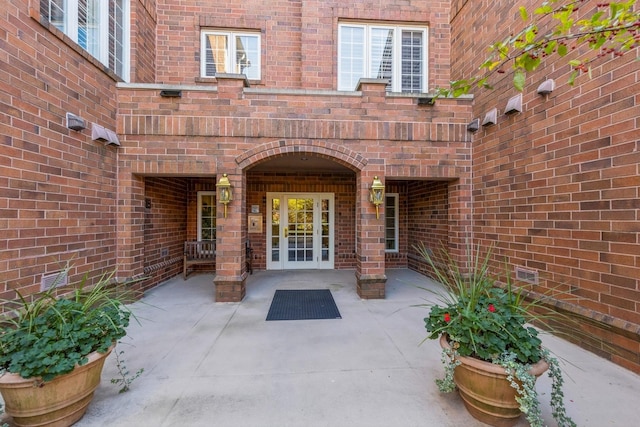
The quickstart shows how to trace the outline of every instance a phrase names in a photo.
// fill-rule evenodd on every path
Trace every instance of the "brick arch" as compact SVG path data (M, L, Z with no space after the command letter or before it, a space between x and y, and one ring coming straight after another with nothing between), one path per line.
M305 153L325 158L336 162L356 172L361 170L367 165L368 161L364 156L341 145L320 140L278 140L259 145L245 152L236 158L236 162L243 170L249 167L276 157L284 156L290 154L296 154Z

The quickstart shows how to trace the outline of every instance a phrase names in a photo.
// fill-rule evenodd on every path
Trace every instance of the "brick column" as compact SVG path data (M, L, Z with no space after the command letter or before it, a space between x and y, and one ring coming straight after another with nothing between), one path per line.
M118 199L117 251L118 279L127 279L142 276L144 272L144 209L145 183L144 178L133 174L130 169L122 167L118 174Z
M384 182L383 170L373 170L371 171L362 171L358 175L357 211L361 213L356 217L357 227L357 265L356 274L358 295L364 299L384 299L387 278L385 274L384 227L384 205L380 205L379 218L376 218L376 208L369 200L369 189L376 175Z
M451 181L448 188L449 210L449 237L448 250L453 259L461 265L465 265L468 258L467 252L469 248L474 246L475 242L471 240L473 236L472 223L472 194L471 181L469 177L463 176L457 180Z
M228 176L232 186L233 199L227 206L227 216L224 218L224 205L219 202L219 196L216 197L217 207L216 253L216 275L214 279L216 302L240 302L244 297L246 292L245 283L247 275L245 268L245 249L246 231L242 228L246 220L245 203L245 178L241 172L237 174L230 169ZM220 168L216 179L219 180L225 168Z

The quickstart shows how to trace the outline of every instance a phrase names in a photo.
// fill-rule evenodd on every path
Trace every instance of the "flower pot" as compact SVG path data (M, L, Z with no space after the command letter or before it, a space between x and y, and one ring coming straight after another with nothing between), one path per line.
M100 381L101 374L105 360L114 347L110 347L106 353L91 353L88 357L89 361L84 365L76 367L72 372L59 376L48 382L43 382L37 378L24 379L20 375L7 372L0 377L0 391L5 403L5 412L13 418L13 422L18 426L32 426L67 427L79 420L84 414Z
M454 370L454 381L467 409L473 417L487 424L497 427L510 427L517 423L521 414L516 398L517 393L507 379L507 374L502 366L470 357L455 356L460 363ZM548 369L548 364L543 359L531 366L530 373L538 377ZM440 343L443 348L451 348L444 334L440 339Z

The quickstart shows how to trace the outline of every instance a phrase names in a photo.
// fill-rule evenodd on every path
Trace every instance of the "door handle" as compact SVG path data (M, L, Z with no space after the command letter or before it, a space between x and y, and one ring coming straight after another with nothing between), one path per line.
M284 231L284 237L287 238L288 238L289 231L288 228L285 228Z

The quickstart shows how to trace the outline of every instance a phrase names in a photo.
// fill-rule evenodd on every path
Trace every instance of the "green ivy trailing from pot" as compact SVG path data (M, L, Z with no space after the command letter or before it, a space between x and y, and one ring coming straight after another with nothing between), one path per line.
M454 380L454 374L455 368L462 363L455 357L457 354L454 349L448 348L443 348L441 355L441 361L443 365L445 372L445 377L442 379L436 379L435 381L438 388L441 392L445 393L449 393L455 391L456 387Z
M544 425L537 392L535 388L536 377L530 373L530 365L519 363L514 353L505 352L498 358L491 362L500 365L504 368L511 386L515 389L518 395L516 400L520 406L519 408L525 415L531 427L543 427ZM564 382L558 360L546 349L542 349L543 358L549 365L547 373L552 381L551 398L550 402L553 416L559 427L576 427L576 423L566 414L566 409L564 405L564 395L562 389ZM436 380L439 391L447 393L455 391L454 373L456 366L460 365L456 350L449 348L442 348L442 360L445 371L445 378Z
M4 412L3 406L1 403L0 406L0 416L5 413ZM9 427L7 423L3 423L0 427Z

